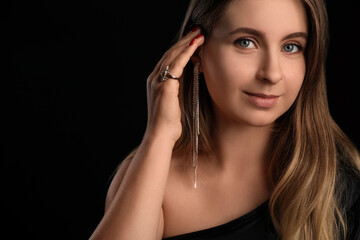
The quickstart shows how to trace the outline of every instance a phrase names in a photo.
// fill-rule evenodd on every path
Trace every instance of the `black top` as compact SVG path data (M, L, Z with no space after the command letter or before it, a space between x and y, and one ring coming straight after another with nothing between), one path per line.
M222 225L199 231L189 233L163 239L170 240L230 240L236 239L247 240L268 240L279 239L279 238L273 226L269 212L268 205L268 201L267 201L252 211L236 219ZM347 240L360 240L360 179L352 174L346 174L343 182L339 183L339 190L342 194L343 198L343 208L346 212L348 229Z

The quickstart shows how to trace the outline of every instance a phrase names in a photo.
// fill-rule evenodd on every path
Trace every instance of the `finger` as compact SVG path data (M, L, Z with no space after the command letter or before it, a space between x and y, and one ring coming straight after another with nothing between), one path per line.
M201 33L201 29L199 27L195 27L179 40L173 47L174 49L183 47L187 46L187 45L189 42L190 41Z
M160 69L165 69L165 68L168 64L170 67L169 73L174 76L179 78L182 74L185 67L190 60L191 56L195 53L196 49L203 44L205 40L203 35L201 34L196 37L190 40L182 50L182 51L178 53L171 58L170 59L166 59L161 66L162 68Z
M163 69L163 63L165 62L169 63L170 62L182 51L186 48L191 41L193 39L200 34L201 30L197 27L191 30L191 31L175 44L166 52L165 53L161 59L157 64L154 70L155 73L158 73L160 70L160 68Z

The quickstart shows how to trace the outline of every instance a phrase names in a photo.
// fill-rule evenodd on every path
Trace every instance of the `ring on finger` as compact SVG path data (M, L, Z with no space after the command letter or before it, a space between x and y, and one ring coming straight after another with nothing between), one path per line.
M164 70L160 73L160 80L161 82L165 81L170 78L172 79L179 80L179 78L174 76L169 73L169 67L170 69L169 65L167 65Z

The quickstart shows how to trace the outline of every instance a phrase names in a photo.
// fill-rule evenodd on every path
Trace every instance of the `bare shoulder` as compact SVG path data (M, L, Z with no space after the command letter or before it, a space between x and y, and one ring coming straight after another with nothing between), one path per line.
M131 162L131 160L130 158L121 162L117 169L113 179L109 187L106 198L105 205L105 212L106 212L113 200L119 188L122 181Z

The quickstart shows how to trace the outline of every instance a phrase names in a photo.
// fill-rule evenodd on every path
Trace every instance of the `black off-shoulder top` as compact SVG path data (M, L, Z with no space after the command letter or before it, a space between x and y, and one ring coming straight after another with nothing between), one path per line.
M280 239L272 223L268 207L268 201L267 201L250 212L236 219L222 225L203 230L166 238L164 240L232 240L238 239L245 240L269 240ZM360 178L348 172L346 173L338 186L339 195L343 200L342 205L343 209L346 213L348 230L347 235L347 240L360 240Z

